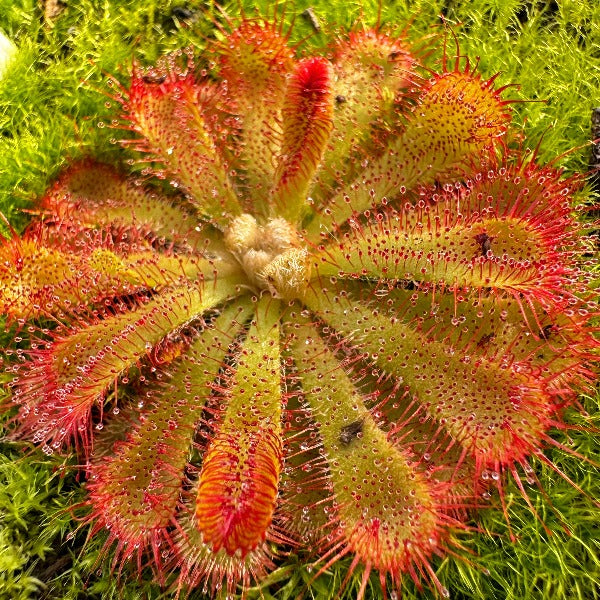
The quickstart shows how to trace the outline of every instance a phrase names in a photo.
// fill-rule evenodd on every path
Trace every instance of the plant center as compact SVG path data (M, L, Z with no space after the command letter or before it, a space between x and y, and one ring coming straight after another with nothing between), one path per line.
M243 214L233 220L225 233L225 243L228 249L236 258L243 268L253 286L268 290L276 297L289 300L302 297L309 281L310 267L307 250L303 247L301 238L295 228L284 218L274 218L261 226L251 214Z

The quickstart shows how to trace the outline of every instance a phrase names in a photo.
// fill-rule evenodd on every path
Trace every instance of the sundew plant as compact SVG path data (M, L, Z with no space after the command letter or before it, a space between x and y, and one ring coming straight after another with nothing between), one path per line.
M518 545L528 523L533 523L540 546L558 532L581 543L573 558L567 549L558 561L562 576L533 578L524 597L560 597L569 576L578 591L594 587L594 576L568 572L572 563L597 565L597 554L546 489L556 481L591 514L598 505L566 460L593 471L593 422L579 398L592 396L596 373L597 268L593 232L580 214L588 209L583 176L565 172L560 162L513 120L525 98L461 46L447 6L442 26L428 28L379 10L348 28L320 20L314 8L286 7L267 13L165 6L162 20L147 8L152 31L169 31L178 39L159 48L135 48L106 70L90 56L85 93L100 96L72 120L80 145L27 210L31 217L19 232L6 220L7 237L0 247L0 304L6 325L3 357L7 446L54 462L58 501L40 538L80 544L88 572L101 568L94 593L107 593L101 579L140 586L156 597L348 595L352 597L415 595L487 597L483 587L501 589L505 581L494 561L479 565L477 540L497 519L505 529L503 543ZM560 23L569 11L524 5L506 14L489 7L463 24L466 30L508 16L514 31ZM50 44L76 14L48 12L40 33ZM58 51L64 63L82 41L71 26ZM107 22L142 12L116 4L102 13ZM290 19L291 10L320 41L307 42ZM31 594L47 584L24 569ZM65 570L75 590L76 564L67 557ZM80 493L63 477L75 473L82 484ZM53 550L41 544L38 558ZM478 571L496 582L482 583ZM7 486L22 480L7 475Z

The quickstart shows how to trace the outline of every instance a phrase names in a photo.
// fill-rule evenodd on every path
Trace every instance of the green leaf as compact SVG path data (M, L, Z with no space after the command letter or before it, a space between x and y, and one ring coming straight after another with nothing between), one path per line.
M477 458L479 464L495 468L520 459L538 445L554 408L554 404L543 384L505 356L475 357L465 351L459 351L447 342L444 328L423 330L411 313L370 306L344 295L335 296L332 300L316 295L306 296L306 303L326 323L343 336L353 351L388 374L392 375L406 390L407 395L414 397L430 417L438 422L452 438Z
M238 280L225 278L195 286L189 285L164 290L146 303L132 310L104 318L55 339L41 354L35 353L31 361L21 367L25 372L14 393L21 404L22 431L30 430L36 441L51 443L54 448L71 438L88 438L90 423L90 410L95 403L102 405L104 396L110 387L116 384L119 377L149 353L166 336L182 327L229 297L238 295Z
M216 104L219 89L208 84L197 84L190 75L169 72L165 82L155 83L146 81L141 73L135 73L126 103L129 116L135 128L145 140L139 142L140 149L146 149L166 166L166 176L173 178L176 187L182 186L190 196L189 201L196 206L200 214L221 228L225 227L230 219L243 212L228 174L228 166L215 132L211 131L211 126L223 116Z
M174 199L149 190L120 174L111 166L89 160L85 160L71 165L42 199L42 207L63 221L76 223L93 228L112 226L134 227L156 237L188 244L202 249L210 230L209 226L200 223L192 208L181 198Z
M350 230L323 246L315 254L317 274L324 277L366 278L393 282L399 280L426 282L436 289L478 288L516 297L535 298L551 306L561 302L565 286L572 278L574 270L566 265L570 255L565 251L572 222L560 195L549 202L541 185L519 194L499 193L507 190L496 183L496 179L507 177L492 171L456 191L452 188L440 193L428 188L426 198L414 204L406 202L401 211L386 209L368 223L350 220ZM509 173L508 178L523 179L519 174ZM536 174L534 169L528 176L535 180ZM554 185L559 177L555 174Z
M393 140L382 155L371 160L355 180L333 196L322 215L308 224L308 233L314 239L318 239L320 231L328 233L343 225L354 213L360 213L384 202L399 199L403 193L417 185L424 185L481 170L490 158L491 151L503 134L510 119L498 92L493 89L493 79L486 81L467 68L465 72L451 71L434 76L426 85L413 112L408 118L405 131Z
M329 476L333 485L332 502L336 517L329 520L334 532L326 546L336 558L350 552L356 554L368 570L372 567L384 573L395 574L400 567L404 569L414 562L421 563L439 542L439 508L436 503L436 486L417 470L408 453L392 444L371 415L365 404L365 400L347 375L344 367L329 349L314 326L302 321L291 329L293 340L292 355L296 364L298 380L301 386L301 395L310 407L312 417L318 422L324 454L327 459Z
M254 550L266 539L277 503L280 476L283 464L282 423L282 401L279 333L280 303L267 294L258 301L255 317L242 344L223 401L227 403L218 428L205 453L197 489L196 508L197 527L202 532L204 542L216 552L224 548L229 555L241 553L242 557Z
M92 459L87 487L93 512L90 518L96 521L95 526L107 527L110 531L110 539L118 542L120 551L125 556L132 554L140 547L151 546L158 564L162 563L159 545L168 539L167 528L174 520L193 438L205 404L212 393L211 386L222 368L232 340L237 336L250 312L250 301L240 302L224 309L214 322L206 327L168 368L168 380L156 385L146 394L140 396L144 405L138 423L133 426L125 441L115 444L114 454ZM101 435L98 444L103 444Z

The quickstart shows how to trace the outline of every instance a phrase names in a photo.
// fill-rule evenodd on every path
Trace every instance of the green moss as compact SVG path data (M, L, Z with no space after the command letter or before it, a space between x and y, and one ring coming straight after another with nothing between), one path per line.
M68 508L82 497L81 491L75 483L72 471L66 464L43 457L24 445L0 443L0 599L22 599L37 598L46 587L45 582L73 562L73 557L70 543L66 541L68 533L73 529L72 516Z
M109 128L111 112L107 72L123 79L133 58L148 65L163 53L183 46L202 47L215 33L214 22L225 20L219 8L199 2L189 2L195 16L191 25L172 17L172 8L183 3L173 0L113 0L72 2L53 24L44 24L37 0L0 0L0 28L19 48L0 81L0 210L17 229L25 224L27 210L61 168L75 158L88 154L116 163L125 153L111 139L123 135ZM592 0L537 1L505 0L383 2L372 0L352 3L300 0L285 6L286 20L297 19L292 37L311 47L322 46L338 25L386 23L402 26L412 19L410 35L446 37L448 56L455 56L455 33L463 55L479 59L479 68L486 78L500 71L499 84L520 84L505 94L517 100L534 100L513 105L529 147L541 140L540 155L545 162L559 156L558 163L570 172L587 171L590 112L600 104L600 5ZM527 483L527 493L540 518L536 520L515 484L507 485L505 498L510 529L497 497L494 508L479 512L472 526L479 531L460 535L462 561L451 557L433 564L441 581L455 599L592 599L600 597L600 511L594 499L600 497L599 469L573 455L574 451L591 458L599 454L598 417L582 417L574 413L570 422L580 428L554 436L569 449L549 448L547 456L582 492L538 459L533 467L545 493ZM45 456L23 444L0 443L0 599L169 598L149 581L127 582L127 567L118 577L99 556L102 539L96 539L83 549L86 538L68 508L82 499L73 458L65 461ZM317 579L300 557L292 557L270 576L268 589L250 591L250 597L294 599L300 594L325 600L343 581L349 562L343 560ZM434 593L407 583L403 599L434 598ZM252 15L256 2L235 2L223 9L234 21L241 5ZM322 32L318 34L300 14L309 5L321 22ZM355 574L342 597L355 598L362 574ZM374 578L365 592L368 598L383 596L378 582ZM598 415L598 399L586 398L585 405L591 415ZM442 57L439 51L429 59L433 64ZM439 17L443 13L450 29L444 28Z

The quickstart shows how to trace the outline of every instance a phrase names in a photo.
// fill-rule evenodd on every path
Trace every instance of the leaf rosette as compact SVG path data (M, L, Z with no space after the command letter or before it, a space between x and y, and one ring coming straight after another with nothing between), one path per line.
M172 56L156 69L134 68L130 83L118 90L126 127L137 135L126 143L150 165L146 171L171 182L174 194L156 191L106 165L87 160L69 167L41 200L41 217L1 246L0 305L14 327L31 338L12 365L16 434L39 443L48 454L74 445L85 459L91 532L105 531L116 558L152 566L162 583L178 572L177 589L245 590L272 570L283 549L309 547L321 570L347 554L353 557L350 571L363 564L362 595L371 571L377 571L383 586L398 586L403 576L428 579L445 594L431 566L432 557L453 550L454 532L466 526L466 506L480 504L491 483L502 492L503 473L529 473L528 457L540 456L564 409L591 380L590 361L595 350L587 278L581 266L580 227L572 215L571 198L578 182L524 154L509 150L510 99L468 64L444 62L439 73L427 72L405 38L380 30L356 31L338 42L329 56L296 57L278 23L247 19L212 49L217 67L209 74Z

